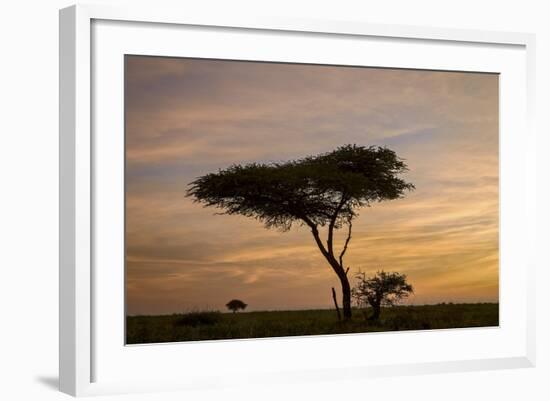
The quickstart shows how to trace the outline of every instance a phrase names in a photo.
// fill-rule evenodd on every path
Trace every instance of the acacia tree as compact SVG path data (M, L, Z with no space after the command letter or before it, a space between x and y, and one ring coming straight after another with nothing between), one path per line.
M333 151L292 161L275 163L236 165L199 177L189 184L187 195L206 206L213 206L222 209L224 214L236 214L257 219L267 227L288 231L294 223L308 227L318 248L339 279L342 289L343 314L345 319L351 318L351 291L348 275L349 267L344 267L344 257L351 239L353 221L358 215L358 210L373 203L402 197L407 190L411 190L415 187L397 176L407 170L406 164L391 150L385 147L345 145ZM334 244L335 231L347 226L347 233L341 249L336 250ZM326 227L326 239L321 238L320 227Z
M409 296L413 291L413 286L406 281L407 275L395 272L387 273L383 271L379 271L372 277L367 277L364 272L359 272L356 276L358 283L352 290L352 294L360 306L368 304L373 308L373 313L370 319L375 320L379 319L381 306L393 306Z
M237 299L233 299L226 304L226 307L234 313L239 310L243 310L248 306L242 301Z

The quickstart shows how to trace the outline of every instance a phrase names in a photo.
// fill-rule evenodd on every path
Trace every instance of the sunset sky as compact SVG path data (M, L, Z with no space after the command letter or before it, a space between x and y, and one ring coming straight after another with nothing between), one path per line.
M402 177L417 187L404 198L362 209L353 226L353 235L346 258L351 275L360 269L369 274L381 269L406 273L416 292L406 303L498 301L498 75L490 74L406 70L128 56L126 62L126 298L128 314L158 314L208 309L224 310L227 302L234 298L242 299L253 310L332 308L331 286L340 292L339 281L318 250L308 228L296 226L286 233L265 229L259 221L239 216L218 215L220 209L204 208L185 196L188 183L197 177L237 163L283 161L326 152L345 144L388 146L404 159L411 170ZM342 244L345 232L337 232L338 244Z

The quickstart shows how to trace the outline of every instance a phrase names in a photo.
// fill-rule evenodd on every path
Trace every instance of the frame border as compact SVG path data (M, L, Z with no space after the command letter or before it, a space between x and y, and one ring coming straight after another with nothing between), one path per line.
M524 46L526 50L527 130L525 137L527 151L530 156L526 170L532 172L526 182L529 205L529 230L527 234L534 255L536 228L535 210L536 202L536 137L534 132L535 68L535 34L524 33L484 31L399 25L371 24L360 21L317 20L276 17L233 18L197 13L190 15L180 10L165 10L153 7L120 8L102 5L75 5L59 10L59 200L59 391L75 396L114 393L125 393L128 389L123 386L95 383L92 357L93 343L91 332L93 326L91 304L93 278L91 267L92 193L91 134L91 24L94 19L106 20L177 24L211 27L270 30L319 34L352 35L425 40L512 45ZM358 369L354 372L346 372L347 377L404 375L528 367L535 367L535 279L536 261L532 258L528 261L527 298L527 334L526 355L522 357L405 365ZM300 380L315 379L326 374L305 371Z

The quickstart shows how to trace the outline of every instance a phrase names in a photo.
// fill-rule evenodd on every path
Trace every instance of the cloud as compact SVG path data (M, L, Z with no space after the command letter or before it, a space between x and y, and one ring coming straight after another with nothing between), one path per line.
M388 146L405 158L410 170L405 177L416 185L416 190L403 199L377 204L361 210L346 259L354 272L359 268L370 272L382 269L406 272L417 289L413 302L498 300L498 75L484 74L317 66L145 57L132 56L127 59L126 126L126 218L128 311L132 313L166 313L192 308L222 308L229 298L242 295L253 309L330 307L330 286L339 287L336 278L317 250L308 230L299 226L284 234L264 229L257 220L216 214L219 210L204 208L185 197L186 185L196 177L238 163L287 160L327 151L346 143ZM342 233L338 233L338 245L342 246Z

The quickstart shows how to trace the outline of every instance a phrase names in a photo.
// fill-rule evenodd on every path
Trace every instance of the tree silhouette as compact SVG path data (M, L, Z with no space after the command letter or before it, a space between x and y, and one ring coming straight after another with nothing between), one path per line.
M248 306L242 301L237 299L233 299L226 304L226 307L234 313L239 310L243 310Z
M375 320L379 319L381 306L393 306L409 296L413 291L413 286L406 281L407 275L395 272L387 273L383 271L379 271L372 277L366 277L365 273L359 272L356 276L358 282L352 291L353 297L357 300L359 305L365 305L368 303L373 309L373 313L370 319Z
M189 184L187 195L207 206L222 208L225 214L236 214L254 218L264 223L266 228L276 228L287 232L295 223L308 226L321 253L338 277L342 288L343 315L345 319L351 318L351 290L347 274L350 269L344 266L344 259L351 237L353 219L357 217L359 208L369 206L373 203L402 197L407 190L411 190L415 187L397 176L407 170L406 164L390 148L346 145L327 153L286 162L260 164L232 165L226 169L199 177ZM347 226L347 234L342 248L338 251L334 248L334 231ZM321 237L320 227L327 227L325 242Z

